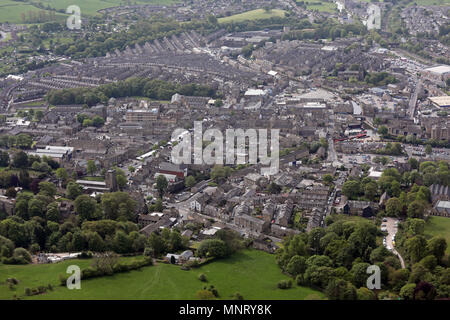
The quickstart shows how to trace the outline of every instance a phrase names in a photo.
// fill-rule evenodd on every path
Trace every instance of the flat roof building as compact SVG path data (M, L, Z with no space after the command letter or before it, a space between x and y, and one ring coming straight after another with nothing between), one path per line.
M439 96L435 97L429 97L428 99L436 106L440 108L446 108L450 107L450 96Z
M440 65L428 68L427 68L422 71L423 75L429 80L437 83L443 86L445 86L445 81L450 78L450 66L446 65Z

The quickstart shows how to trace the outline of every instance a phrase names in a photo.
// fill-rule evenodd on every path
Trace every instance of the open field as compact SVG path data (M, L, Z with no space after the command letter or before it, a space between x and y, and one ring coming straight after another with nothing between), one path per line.
M81 11L81 15L93 15L97 14L97 11L105 8L118 6L124 3L122 0L41 0L40 3L42 3L45 8L50 7L48 8L59 10L66 10L68 6L73 5L79 6ZM34 6L26 1L21 2L17 2L10 0L0 0L0 23L5 22L16 23L18 24L23 23L21 16L22 14L26 14L31 11L34 12L38 12L43 11L48 12L48 10L38 8ZM137 4L167 4L176 3L176 0L139 0L134 2ZM55 17L59 20L63 20L68 15L57 12Z
M106 8L118 6L125 3L125 1L119 0L55 0L42 0L42 2L45 6L49 5L49 6L58 10L65 9L71 5L75 5L79 6L81 11L81 15L96 15L97 11ZM178 1L173 0L138 0L131 3L134 4L170 4Z
M80 290L70 290L58 285L58 273L64 273L68 265L77 264L82 268L89 265L89 260L72 260L56 264L19 266L0 265L1 281L9 277L15 277L20 281L16 291L16 295L23 295L24 287L34 287L51 283L55 285L55 289L45 294L29 297L33 299L172 299L196 299L196 292L206 285L214 285L217 289L221 299L230 299L233 294L238 292L246 299L312 299L325 296L320 292L295 285L291 289L283 290L277 288L277 282L288 277L282 274L275 261L275 256L261 251L251 250L245 250L225 259L215 261L195 269L184 271L178 266L160 263L154 266L145 267L140 270L82 281ZM0 287L0 299L10 299L14 293L3 283ZM198 280L198 275L202 273L206 275L208 282L204 283Z
M360 216L352 215L341 214L337 214L332 216L337 218L336 221L339 220L349 221L362 222L371 222L373 221L366 218Z
M247 20L256 20L267 19L273 17L284 17L284 15L286 11L279 9L273 9L269 11L267 11L263 9L257 9L226 17L220 18L218 19L219 23L224 23L239 22Z
M100 182L105 180L104 177L100 176L87 176L80 179L86 180L93 181L100 181Z
M317 0L303 0L306 4L308 10L315 10L323 12L335 12L335 10L337 7L337 5L333 2L328 2Z
M450 255L450 218L444 217L434 216L430 216L429 219L426 224L425 229L425 235L432 237L437 235L442 236L446 239L447 243L447 247L446 252L447 255Z
M59 283L58 278L58 273L64 273L67 267L72 264L79 265L81 269L90 266L90 260L72 260L54 264L24 265L6 265L0 264L0 299L11 299L13 295L22 296L26 287L47 286L49 283L56 287ZM13 277L18 279L19 283L14 290L10 290L4 283L6 279Z
M47 12L48 11L36 7L25 2L17 2L9 0L0 0L0 23L4 22L15 23L19 24L23 23L21 15L23 14L27 15L28 12L39 12L43 11ZM59 13L54 14L58 20L62 20L65 16Z

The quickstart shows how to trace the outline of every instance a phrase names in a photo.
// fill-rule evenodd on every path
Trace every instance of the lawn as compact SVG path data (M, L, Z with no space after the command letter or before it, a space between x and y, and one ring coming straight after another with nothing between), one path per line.
M447 243L447 247L446 254L450 256L450 218L446 217L432 216L430 216L425 226L425 235L430 237L437 236L442 236L446 239Z
M269 11L267 11L264 9L257 9L226 17L220 18L218 19L219 23L224 23L239 22L247 20L256 20L267 19L273 17L284 17L284 15L286 11L279 9L273 9Z
M18 297L24 295L24 289L27 287L47 286L49 284L55 286L59 285L59 281L58 274L64 273L68 266L74 264L80 266L80 268L84 268L90 265L90 260L72 260L54 264L24 265L6 265L0 264L0 299L3 300L12 298L15 293ZM13 277L20 281L14 290L10 290L4 283L6 279Z
M105 181L104 177L102 176L86 176L80 179L84 180L93 181L97 181L101 182Z
M81 281L81 290L70 290L59 285L52 291L45 294L31 297L35 299L154 299L158 300L173 299L196 299L196 292L206 284L197 279L200 273L204 273L208 280L207 285L213 284L218 290L221 299L230 299L233 294L238 292L246 299L289 299L293 300L323 298L323 293L304 287L299 287L294 284L292 288L287 290L277 289L277 282L288 277L282 274L275 261L275 256L261 251L253 250L245 250L225 259L215 261L195 269L184 271L178 266L160 263L150 267L145 267L140 270L118 274L111 276ZM81 268L88 265L90 261L82 260L73 260L52 265L20 266L10 266L0 265L1 279L12 276L21 281L18 286L16 292L22 296L25 287L51 283L58 284L58 274L64 272L69 264L79 264ZM0 288L0 299L10 299L14 293L3 284Z
M50 5L50 7L57 9L65 9L71 5L76 5L80 7L81 15L94 15L98 12L96 11L106 8L118 6L125 2L121 0L60 0L56 1L52 0L40 0L45 6ZM139 0L131 2L138 4L169 4L174 3L177 1L169 0Z
M372 222L372 220L359 216L343 214L337 214L332 216L334 217L332 218L336 217L338 221L339 220L351 221L360 222Z
M328 2L316 0L303 0L306 4L308 10L316 10L322 12L335 12L336 8L337 10L337 5L333 2Z

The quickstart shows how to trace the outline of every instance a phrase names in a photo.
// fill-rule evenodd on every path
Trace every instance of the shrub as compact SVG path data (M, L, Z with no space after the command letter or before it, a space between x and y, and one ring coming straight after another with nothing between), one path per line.
M144 251L143 255L146 256L152 256L153 254L153 249L149 247L146 247L144 250Z
M414 291L416 287L416 284L414 283L408 283L401 288L400 293L400 297L404 299L405 300L413 300L414 296Z
M207 278L205 274L203 274L203 273L199 275L198 278L199 280L203 282L207 282Z
M78 258L81 259L89 259L93 257L93 253L91 251L85 252L87 251L84 251L78 255Z
M32 294L32 293L31 289L27 287L24 291L25 291L25 295L27 296L31 296Z
M45 293L47 290L48 289L44 286L39 286L37 289L39 293L40 294Z
M191 268L196 268L200 266L200 263L196 260L190 260L186 262L186 266L190 267Z
M82 279L86 279L98 276L100 275L100 273L96 268L92 267L87 267L81 271L81 277Z
M210 290L215 297L216 297L220 296L219 295L217 290L212 284L209 289L209 292Z
M233 299L236 300L244 300L243 296L238 292L237 292L233 295Z
M117 273L129 271L129 266L127 265L122 264L118 263L113 266L113 273Z
M288 289L292 287L292 280L282 280L278 282L277 287L280 289Z
M15 260L16 264L26 264L31 263L31 256L29 252L26 249L22 248L15 248L13 252L13 259Z
M31 256L29 252L26 249L22 248L15 248L13 252L12 257L5 258L1 261L5 264L27 264L31 263Z
M1 256L5 257L9 257L11 256L14 249L14 243L9 239L0 235L0 258Z
M356 292L357 294L357 300L376 300L376 298L375 293L367 288L363 287L359 288Z
M196 295L198 299L203 300L210 300L215 299L215 296L211 291L204 289L202 290L197 291Z
M60 285L62 286L66 286L66 283L69 276L68 275L60 274L57 276L59 277Z
M306 283L304 279L304 278L303 274L299 274L298 276L297 274L296 281L297 285L300 286L304 286Z

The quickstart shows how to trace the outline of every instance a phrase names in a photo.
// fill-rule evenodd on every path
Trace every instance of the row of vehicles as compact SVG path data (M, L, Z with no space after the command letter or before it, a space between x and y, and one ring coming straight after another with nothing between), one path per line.
M383 222L381 226L381 231L386 232L388 232L387 226L386 222L388 222L387 218L383 218ZM383 245L390 251L394 250L393 249L391 246L387 244L387 240L386 235L383 239ZM396 231L392 236L392 246L395 247L395 241ZM397 230L399 222L397 221L396 220L394 224L395 230Z

